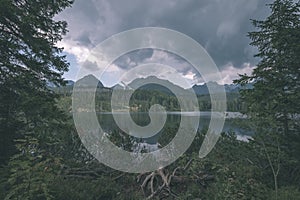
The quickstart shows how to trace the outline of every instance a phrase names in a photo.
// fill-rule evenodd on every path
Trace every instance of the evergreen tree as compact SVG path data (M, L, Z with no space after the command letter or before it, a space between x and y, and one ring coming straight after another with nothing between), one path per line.
M275 190L275 197L277 200L278 194L278 177L280 177L280 172L289 173L286 166L299 161L295 156L300 153L295 151L300 142L299 127L299 121L296 116L299 115L300 105L299 96L300 98L300 56L300 4L290 0L276 0L270 5L271 13L264 21L254 20L251 21L257 30L249 33L252 45L258 48L258 52L255 56L261 59L251 75L243 75L235 82L242 84L253 83L255 88L241 91L242 100L247 104L247 114L251 117L255 134L256 141L261 150L257 149L258 152L262 152L272 172ZM285 174L286 177L293 177L288 174ZM293 137L293 141L289 140Z
M279 122L280 122L286 134L289 130L289 118L298 113L300 109L300 103L299 99L300 95L300 72L299 68L300 64L300 25L299 2L295 3L291 0L277 0L270 6L271 10L271 14L265 21L252 20L253 25L259 30L249 33L249 36L252 41L251 45L256 46L260 52L254 56L261 58L261 60L250 76L246 75L242 75L240 80L235 82L245 84L254 82L254 88L242 91L242 98L247 102L249 114L263 117L266 116L271 116Z
M61 40L63 35L67 32L65 21L54 21L54 16L73 3L71 0L48 1L32 0L28 1L24 0L1 0L0 5L0 109L0 122L1 152L0 165L7 163L9 158L14 154L9 163L11 174L9 179L10 187L8 194L6 198L11 199L34 199L48 199L52 198L45 184L47 175L46 171L50 172L53 169L48 169L51 164L56 163L54 153L57 149L53 148L56 138L60 137L59 133L61 122L66 119L62 112L56 107L55 94L48 89L47 84L50 82L57 85L64 84L62 74L68 70L68 64L65 57L61 55L62 49L55 46L56 43Z
M0 106L1 134L3 152L8 152L11 147L11 140L16 137L19 130L27 124L33 123L35 120L40 121L44 118L51 118L54 113L55 95L48 90L47 83L51 82L58 85L63 83L62 73L68 70L68 65L64 56L61 55L62 49L55 46L56 42L62 39L62 35L66 33L66 22L53 20L54 16L72 3L70 0L56 1L44 1L34 0L30 1L20 0L1 0L0 7L0 81L1 104ZM3 157L1 161L6 160Z

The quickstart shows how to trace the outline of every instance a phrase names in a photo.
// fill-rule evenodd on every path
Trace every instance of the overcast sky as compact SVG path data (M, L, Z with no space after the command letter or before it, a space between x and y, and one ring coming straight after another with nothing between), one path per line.
M71 64L69 72L64 75L66 79L76 80L76 76L79 69L93 47L114 34L130 29L148 26L169 28L183 33L194 39L203 46L215 62L221 72L223 79L223 83L231 83L233 79L236 79L238 73L250 73L258 61L252 57L256 52L255 48L248 45L250 41L247 36L247 32L254 30L249 19L263 19L270 14L269 8L264 5L272 1L256 0L150 0L75 0L73 7L67 9L58 15L57 19L67 21L69 32L58 45L64 47L68 60ZM204 82L201 78L194 74L193 70L187 70L189 63L182 61L180 57L163 51L148 49L134 52L123 56L114 62L110 71L121 70L144 63L157 62L172 66L180 72L185 77L196 83ZM105 85L110 86L115 83L114 74L107 74L103 81Z

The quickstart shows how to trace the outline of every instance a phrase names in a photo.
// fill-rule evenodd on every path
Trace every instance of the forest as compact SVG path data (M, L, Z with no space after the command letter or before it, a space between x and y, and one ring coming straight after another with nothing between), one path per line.
M248 117L246 124L254 133L252 138L247 142L238 140L234 132L223 132L214 148L205 158L199 158L199 148L204 140L207 129L199 130L192 144L182 156L170 165L151 172L136 174L119 171L102 164L93 157L81 142L72 117L72 90L62 76L70 67L62 48L57 47L56 43L62 40L68 31L67 22L54 19L57 14L72 6L73 0L46 1L34 0L0 0L0 159L0 199L44 200L87 199L228 199L251 199L300 200L300 194L300 35L300 3L292 0L275 0L266 6L270 9L270 15L264 20L248 19L253 26L253 31L248 33L252 45L258 49L258 54L252 55L260 59L251 75L242 74L234 83L243 86L251 84L253 88L245 87L235 93L227 94L227 105L228 111L245 113ZM175 111L181 110L175 97L160 91L146 91L136 90L130 101L131 111L147 112L152 104L160 104L168 110ZM107 137L118 147L131 152L134 144L132 137L121 131L113 131ZM96 111L101 112L110 111L111 90L107 89L96 97ZM164 147L173 138L178 125L164 128L164 133L159 136L158 143ZM209 95L197 95L200 110L209 111L211 107ZM53 88L49 87L49 83L54 84Z
M129 104L131 112L148 112L151 106L151 105L158 104L163 106L169 112L182 110L176 96L172 92L165 88L166 91L158 90L152 85L147 85L151 88L142 88L136 89L130 99L130 104ZM96 108L96 112L111 112L111 99L112 93L114 88L107 88L103 87L96 90L95 104ZM239 92L226 92L227 99L226 97L227 111L230 112L246 112L246 108L244 103L240 99ZM73 85L66 85L68 86L56 87L49 87L60 96L60 100L67 110L71 110L72 93ZM211 111L211 100L209 94L200 94L197 95L199 110L202 111ZM89 79L89 76L87 76L82 79Z

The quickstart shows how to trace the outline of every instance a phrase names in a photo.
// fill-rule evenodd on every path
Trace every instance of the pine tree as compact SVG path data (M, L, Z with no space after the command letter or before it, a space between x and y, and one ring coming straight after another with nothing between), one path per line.
M300 103L299 99L300 95L300 55L300 24L299 3L294 3L290 0L277 0L270 6L271 10L271 14L265 21L252 20L253 25L259 30L249 33L249 36L252 41L250 45L257 46L259 53L254 56L261 58L261 60L250 76L244 75L236 82L241 84L254 83L254 88L242 91L242 97L247 102L249 114L255 115L263 117L272 115L284 128L286 134L289 130L288 119L294 115L299 113L300 107Z
M53 20L54 16L72 3L70 0L58 1L44 1L34 0L30 1L22 0L1 0L0 7L0 85L1 100L0 111L1 128L0 132L3 143L1 145L3 151L9 154L11 147L10 143L12 139L17 137L17 133L24 125L24 118L31 117L35 120L40 118L49 117L49 110L48 105L54 104L54 95L47 89L47 83L63 84L62 73L68 70L68 65L64 56L61 55L62 49L55 46L56 42L62 39L62 35L66 33L66 22ZM40 99L38 105L36 99ZM5 156L1 161L5 161Z
M299 124L298 118L300 107L300 100L299 102L300 93L300 4L290 0L276 0L270 5L271 13L264 21L252 20L253 25L256 27L256 31L250 32L249 36L252 41L250 44L258 48L258 52L255 56L261 59L251 75L241 75L240 79L234 82L244 85L250 83L254 85L253 89L246 89L241 92L241 96L247 107L247 114L251 117L255 134L255 138L258 145L261 149L256 149L264 155L271 170L273 175L276 198L278 197L278 178L286 163L288 163L295 158L288 157L294 151L296 146L300 145ZM295 138L293 147L289 138Z
M60 129L61 123L66 119L61 111L57 108L55 100L56 96L53 92L48 89L47 84L50 82L57 85L64 84L62 74L68 70L68 64L65 57L61 55L62 49L55 46L56 43L61 40L63 35L67 32L65 21L54 21L54 16L73 3L71 0L48 1L34 0L1 0L0 5L0 109L0 120L1 154L0 165L6 164L11 156L9 164L11 171L10 180L9 178L10 188L7 198L20 199L31 199L36 195L37 199L48 199L52 198L45 184L47 178L41 175L52 170L44 170L55 163L56 158L52 146L56 143L55 139Z

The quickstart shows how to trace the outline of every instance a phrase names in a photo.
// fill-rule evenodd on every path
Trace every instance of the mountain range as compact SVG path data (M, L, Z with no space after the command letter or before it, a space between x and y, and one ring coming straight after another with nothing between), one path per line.
M139 78L135 79L127 85L123 84L122 85L118 84L110 88L105 87L99 79L92 75L87 75L76 82L78 86L83 88L87 88L93 85L97 85L97 88L114 89L136 89L138 88L142 90L148 90L152 91L154 90L162 92L168 94L173 94L167 87L161 86L164 85L173 88L177 91L184 90L182 87L178 86L167 80L160 79L154 76L150 76L146 78ZM217 93L221 92L223 86L226 93L238 93L242 89L250 89L254 86L251 84L242 87L238 84L226 84L222 86L215 82L210 82L202 85L194 85L192 88L196 95L205 95L209 94L208 85L213 89L213 93ZM70 86L74 86L75 82L70 80L66 80L66 85L70 87ZM140 87L138 86L144 84L144 85ZM48 85L51 87L53 85Z

